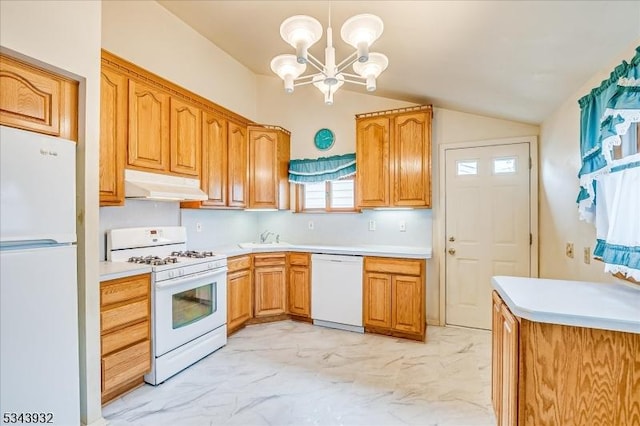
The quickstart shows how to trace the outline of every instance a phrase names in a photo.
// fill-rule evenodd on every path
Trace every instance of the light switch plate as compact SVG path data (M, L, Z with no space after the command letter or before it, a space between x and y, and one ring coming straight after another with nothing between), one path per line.
M402 232L406 232L406 222L403 220L399 222L399 231Z
M589 247L585 247L584 250L584 263L586 264L590 264L591 258L591 248Z
M376 229L376 221L374 220L369 220L369 231L375 231Z

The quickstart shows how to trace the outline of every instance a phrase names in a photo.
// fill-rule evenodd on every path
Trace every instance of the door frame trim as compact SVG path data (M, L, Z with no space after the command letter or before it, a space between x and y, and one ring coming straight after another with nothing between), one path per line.
M455 149L481 147L499 145L509 145L521 143L529 143L530 147L531 168L529 184L530 198L530 228L532 236L532 242L530 250L530 277L538 277L539 273L538 208L538 136L524 136L518 137L465 142L439 145L438 170L438 202L434 217L434 241L438 244L432 254L436 257L439 271L439 325L443 327L446 323L446 258L445 254L446 242L446 219L445 215L446 197L445 191L446 177L446 151Z

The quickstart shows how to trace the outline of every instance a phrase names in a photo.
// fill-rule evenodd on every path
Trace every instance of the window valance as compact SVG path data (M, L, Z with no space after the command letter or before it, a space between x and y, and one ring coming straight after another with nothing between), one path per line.
M614 69L609 78L600 85L578 101L581 109L580 128L580 149L582 165L578 175L580 182L580 190L577 200L581 219L591 222L595 222L596 187L595 180L598 176L608 173L613 166L617 165L611 156L612 147L621 145L621 136L626 134L631 124L640 121L640 45L633 59L628 63L624 61ZM634 159L627 159L622 162L638 161Z
M289 181L298 184L322 182L341 179L352 176L356 173L356 156L354 152L348 154L338 155L327 157L322 157L315 159L298 159L290 160L289 167Z
M580 125L580 149L582 164L579 174L580 190L577 200L580 219L595 223L597 240L593 255L605 262L605 272L619 273L640 282L640 157L637 124L640 120L640 45L633 59L628 63L624 61L614 69L609 78L578 101L581 110ZM613 156L615 146L624 155Z

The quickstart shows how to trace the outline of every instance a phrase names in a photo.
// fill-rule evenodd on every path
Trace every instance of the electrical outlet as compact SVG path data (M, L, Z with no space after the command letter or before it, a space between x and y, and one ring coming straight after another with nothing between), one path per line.
M574 258L574 244L571 242L567 242L565 252L567 257L570 258Z
M369 220L369 231L375 231L376 229L376 221L374 220Z
M591 258L591 248L589 247L585 247L584 250L584 263L586 264L590 264Z
M314 230L314 222L310 220L309 222L308 220L308 229L310 230Z
M202 225L199 221L197 224L196 222L196 232L202 232Z
M406 232L406 222L403 220L399 222L399 231L402 232Z

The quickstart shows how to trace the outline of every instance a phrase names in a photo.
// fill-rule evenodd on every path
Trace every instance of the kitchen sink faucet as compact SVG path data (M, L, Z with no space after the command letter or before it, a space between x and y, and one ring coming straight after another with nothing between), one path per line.
M269 230L265 230L261 235L260 233L260 243L265 243L269 236L272 235L273 235L273 233L268 231Z

